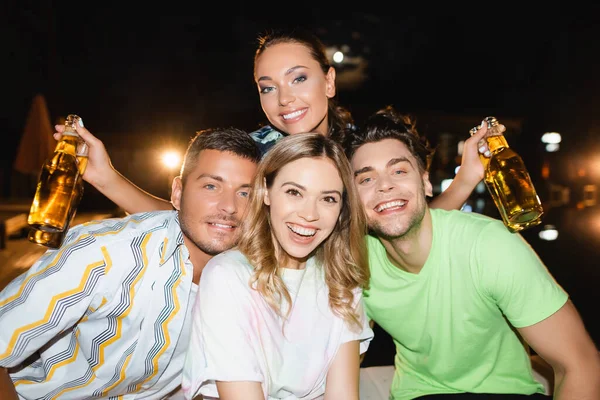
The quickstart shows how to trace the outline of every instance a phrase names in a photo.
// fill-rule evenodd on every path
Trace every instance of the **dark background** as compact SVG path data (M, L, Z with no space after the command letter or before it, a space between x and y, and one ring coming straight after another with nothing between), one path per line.
M106 143L116 168L138 185L159 196L168 196L168 177L158 166L157 148L174 147L182 150L195 131L206 128L231 125L251 131L264 122L251 72L257 35L268 29L295 26L313 29L328 47L347 45L347 55L360 65L338 65L338 101L352 111L357 122L380 107L390 104L417 117L417 126L439 148L432 178L438 189L442 179L451 177L459 159L455 147L484 116L494 115L508 126L507 139L525 160L546 208L544 224L523 233L559 282L571 294L597 344L600 339L597 317L599 267L600 213L595 197L584 204L583 186L600 184L599 116L600 59L598 6L577 7L571 2L525 10L525 3L463 6L423 4L421 8L397 2L350 8L350 3L254 3L250 5L162 2L156 4L136 2L5 2L2 6L1 34L3 46L2 120L4 129L0 175L0 198L11 198L16 179L12 166L33 95L44 94L53 121L72 112L82 116L88 128ZM386 336L379 333L366 364L391 363L393 351ZM115 206L88 185L81 208L109 208ZM558 153L546 153L540 139L547 130L561 132L562 140ZM559 239L548 243L537 236L547 223L557 226ZM571 196L562 204L551 204L552 187L567 187ZM489 201L486 192L473 195ZM484 212L495 215L493 207Z

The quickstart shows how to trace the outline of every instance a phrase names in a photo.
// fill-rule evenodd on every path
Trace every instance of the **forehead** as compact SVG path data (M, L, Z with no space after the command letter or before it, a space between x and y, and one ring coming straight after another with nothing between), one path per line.
M264 50L262 54L256 59L255 72L256 77L268 75L267 71L272 71L285 70L298 65L302 65L308 67L318 65L318 63L313 57L309 49L304 45L297 43L280 43L271 46Z
M274 181L281 184L289 181L303 185L310 189L320 190L341 189L343 185L339 170L331 159L324 157L309 158L307 157L290 162L280 169Z
M355 152L352 158L351 163L354 170L361 169L367 167L379 168L387 165L390 160L397 158L407 158L414 166L418 166L417 161L409 149L402 141L395 139L386 139L376 142L367 143L359 147Z
M257 165L252 161L230 152L215 150L203 150L199 152L196 164L190 172L190 177L198 177L204 174L206 175L217 176L232 183L245 184L250 184L256 172Z

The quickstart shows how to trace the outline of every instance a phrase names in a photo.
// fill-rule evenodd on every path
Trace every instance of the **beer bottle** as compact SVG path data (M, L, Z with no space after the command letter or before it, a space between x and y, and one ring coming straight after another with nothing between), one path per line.
M60 247L69 228L75 216L78 205L83 195L83 180L80 174L73 194L74 198L72 201L66 228L61 231L51 232L41 230L31 227L28 236L29 241L36 244L55 249Z
M504 223L510 231L514 233L539 224L543 213L542 205L524 163L522 159L509 145L503 133L503 127L495 117L491 116L484 119L488 126L488 132L486 136L487 143L491 154L489 159L480 154L481 160L484 166L484 181ZM472 129L471 135L477 131Z
M65 123L65 130L53 153L44 164L40 173L36 191L28 217L28 223L32 228L46 232L54 233L64 231L67 227L72 206L77 188L79 178L83 173L87 164L87 146L77 133L74 125L81 122L77 115L72 114L67 116Z

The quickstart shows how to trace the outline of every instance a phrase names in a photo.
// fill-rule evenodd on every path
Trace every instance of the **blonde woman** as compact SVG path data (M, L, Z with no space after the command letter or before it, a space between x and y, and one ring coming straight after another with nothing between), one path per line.
M365 219L354 185L350 166L341 148L330 138L316 133L290 136L280 140L259 164L238 248L217 255L204 267L194 311L192 338L184 369L183 391L188 399L199 395L226 400L283 399L358 399L359 363L360 354L366 351L373 334L362 307L362 289L366 287L369 275L364 237L366 233Z

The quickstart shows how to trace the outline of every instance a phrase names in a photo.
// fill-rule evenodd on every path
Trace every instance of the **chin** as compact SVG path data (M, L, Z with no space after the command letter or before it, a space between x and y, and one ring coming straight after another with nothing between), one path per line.
M287 249L283 248L288 256L297 259L304 259L308 257L314 250L314 248L308 249L299 249L295 248L291 249Z

